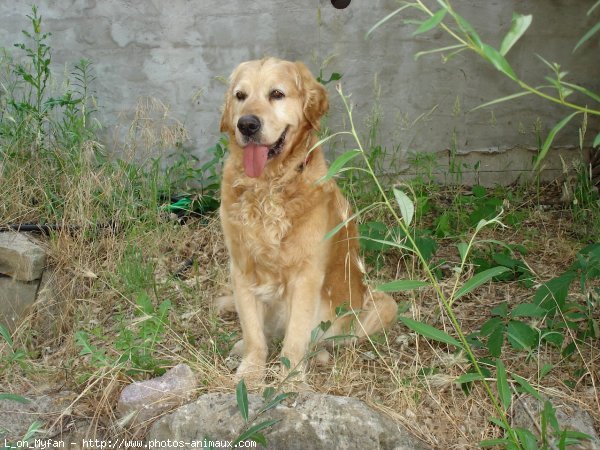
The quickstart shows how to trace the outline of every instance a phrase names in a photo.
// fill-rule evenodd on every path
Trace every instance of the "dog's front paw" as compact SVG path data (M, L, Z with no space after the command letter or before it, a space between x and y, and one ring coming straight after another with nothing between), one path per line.
M257 387L263 384L265 376L266 369L264 364L260 364L252 361L248 359L243 359L238 368L236 372L236 379L239 380L243 379L247 386L253 387Z

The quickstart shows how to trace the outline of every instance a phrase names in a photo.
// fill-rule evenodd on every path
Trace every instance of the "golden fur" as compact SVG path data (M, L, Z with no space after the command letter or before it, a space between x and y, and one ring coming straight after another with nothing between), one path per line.
M333 324L324 336L353 333L358 337L364 337L390 324L396 316L396 305L392 298L381 293L371 293L364 284L362 265L359 256L356 225L352 220L332 238L325 241L324 235L351 215L351 208L334 181L318 182L328 171L322 150L318 148L307 154L317 141L314 131L318 129L320 119L328 108L327 91L314 78L304 64L268 58L243 63L232 72L221 122L221 131L229 133L230 153L223 170L221 207L220 212L226 243L231 259L230 267L235 307L241 322L243 341L237 346L244 354L236 376L259 380L263 379L268 349L268 339L275 337L283 338L282 356L288 358L292 366L302 369L312 332L320 323L329 321ZM279 154L270 157L259 176L248 176L244 164L244 148L249 142L271 148L283 136L284 140ZM260 132L249 138L240 131L239 118L252 115L260 119ZM356 313L357 321L352 314L336 320L336 308L345 304Z

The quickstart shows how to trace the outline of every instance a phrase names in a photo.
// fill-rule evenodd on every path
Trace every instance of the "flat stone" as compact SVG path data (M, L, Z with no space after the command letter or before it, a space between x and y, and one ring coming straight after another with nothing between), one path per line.
M196 379L190 367L185 364L179 364L166 372L163 376L148 380L133 383L125 387L121 393L117 406L117 410L123 418L128 417L138 423L154 418L162 414L167 410L179 405L189 400L196 388Z
M36 301L36 295L40 281L38 280L28 282L16 280L12 278L4 276L0 276L0 322L10 329L14 329L22 319L29 306L30 306Z
M0 233L0 274L7 275L21 281L32 281L40 278L44 269L46 262L46 255L43 249L28 237L20 233L6 232Z
M316 449L326 450L333 449L425 450L431 448L412 435L401 425L357 399L306 392L301 392L290 406L281 404L260 415L251 425L255 425L268 420L280 420L276 424L261 431L267 441L267 449L295 450ZM181 448L197 448L202 439L217 441L231 441L237 438L246 425L239 411L235 394L211 393L200 397L194 402L179 408L174 412L159 419L152 427L147 437L147 443L157 449L167 450L169 441L180 441L184 444ZM250 417L264 405L264 400L258 395L248 395Z

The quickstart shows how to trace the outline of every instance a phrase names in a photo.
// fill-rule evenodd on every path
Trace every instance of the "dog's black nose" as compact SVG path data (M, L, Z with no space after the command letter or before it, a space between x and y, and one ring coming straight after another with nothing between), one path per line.
M237 126L239 130L243 135L248 137L252 136L258 132L261 128L261 124L260 120L257 116L253 115L247 115L240 117L238 121Z

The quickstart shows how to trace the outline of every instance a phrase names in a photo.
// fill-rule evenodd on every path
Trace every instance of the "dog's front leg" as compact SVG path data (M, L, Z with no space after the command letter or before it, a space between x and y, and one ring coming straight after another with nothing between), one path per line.
M235 375L239 378L243 378L250 383L259 383L263 381L265 373L266 360L268 352L267 342L264 331L264 306L262 302L258 301L256 297L252 292L250 288L251 284L250 280L236 267L232 267L232 277L234 294L236 307L240 320L242 330L243 344L243 357Z
M302 379L307 361L305 357L309 347L312 331L318 324L319 310L321 301L320 294L323 281L322 271L311 268L296 274L295 278L288 286L289 292L287 297L289 314L282 351L282 356L288 359L290 363L290 369L299 371Z

